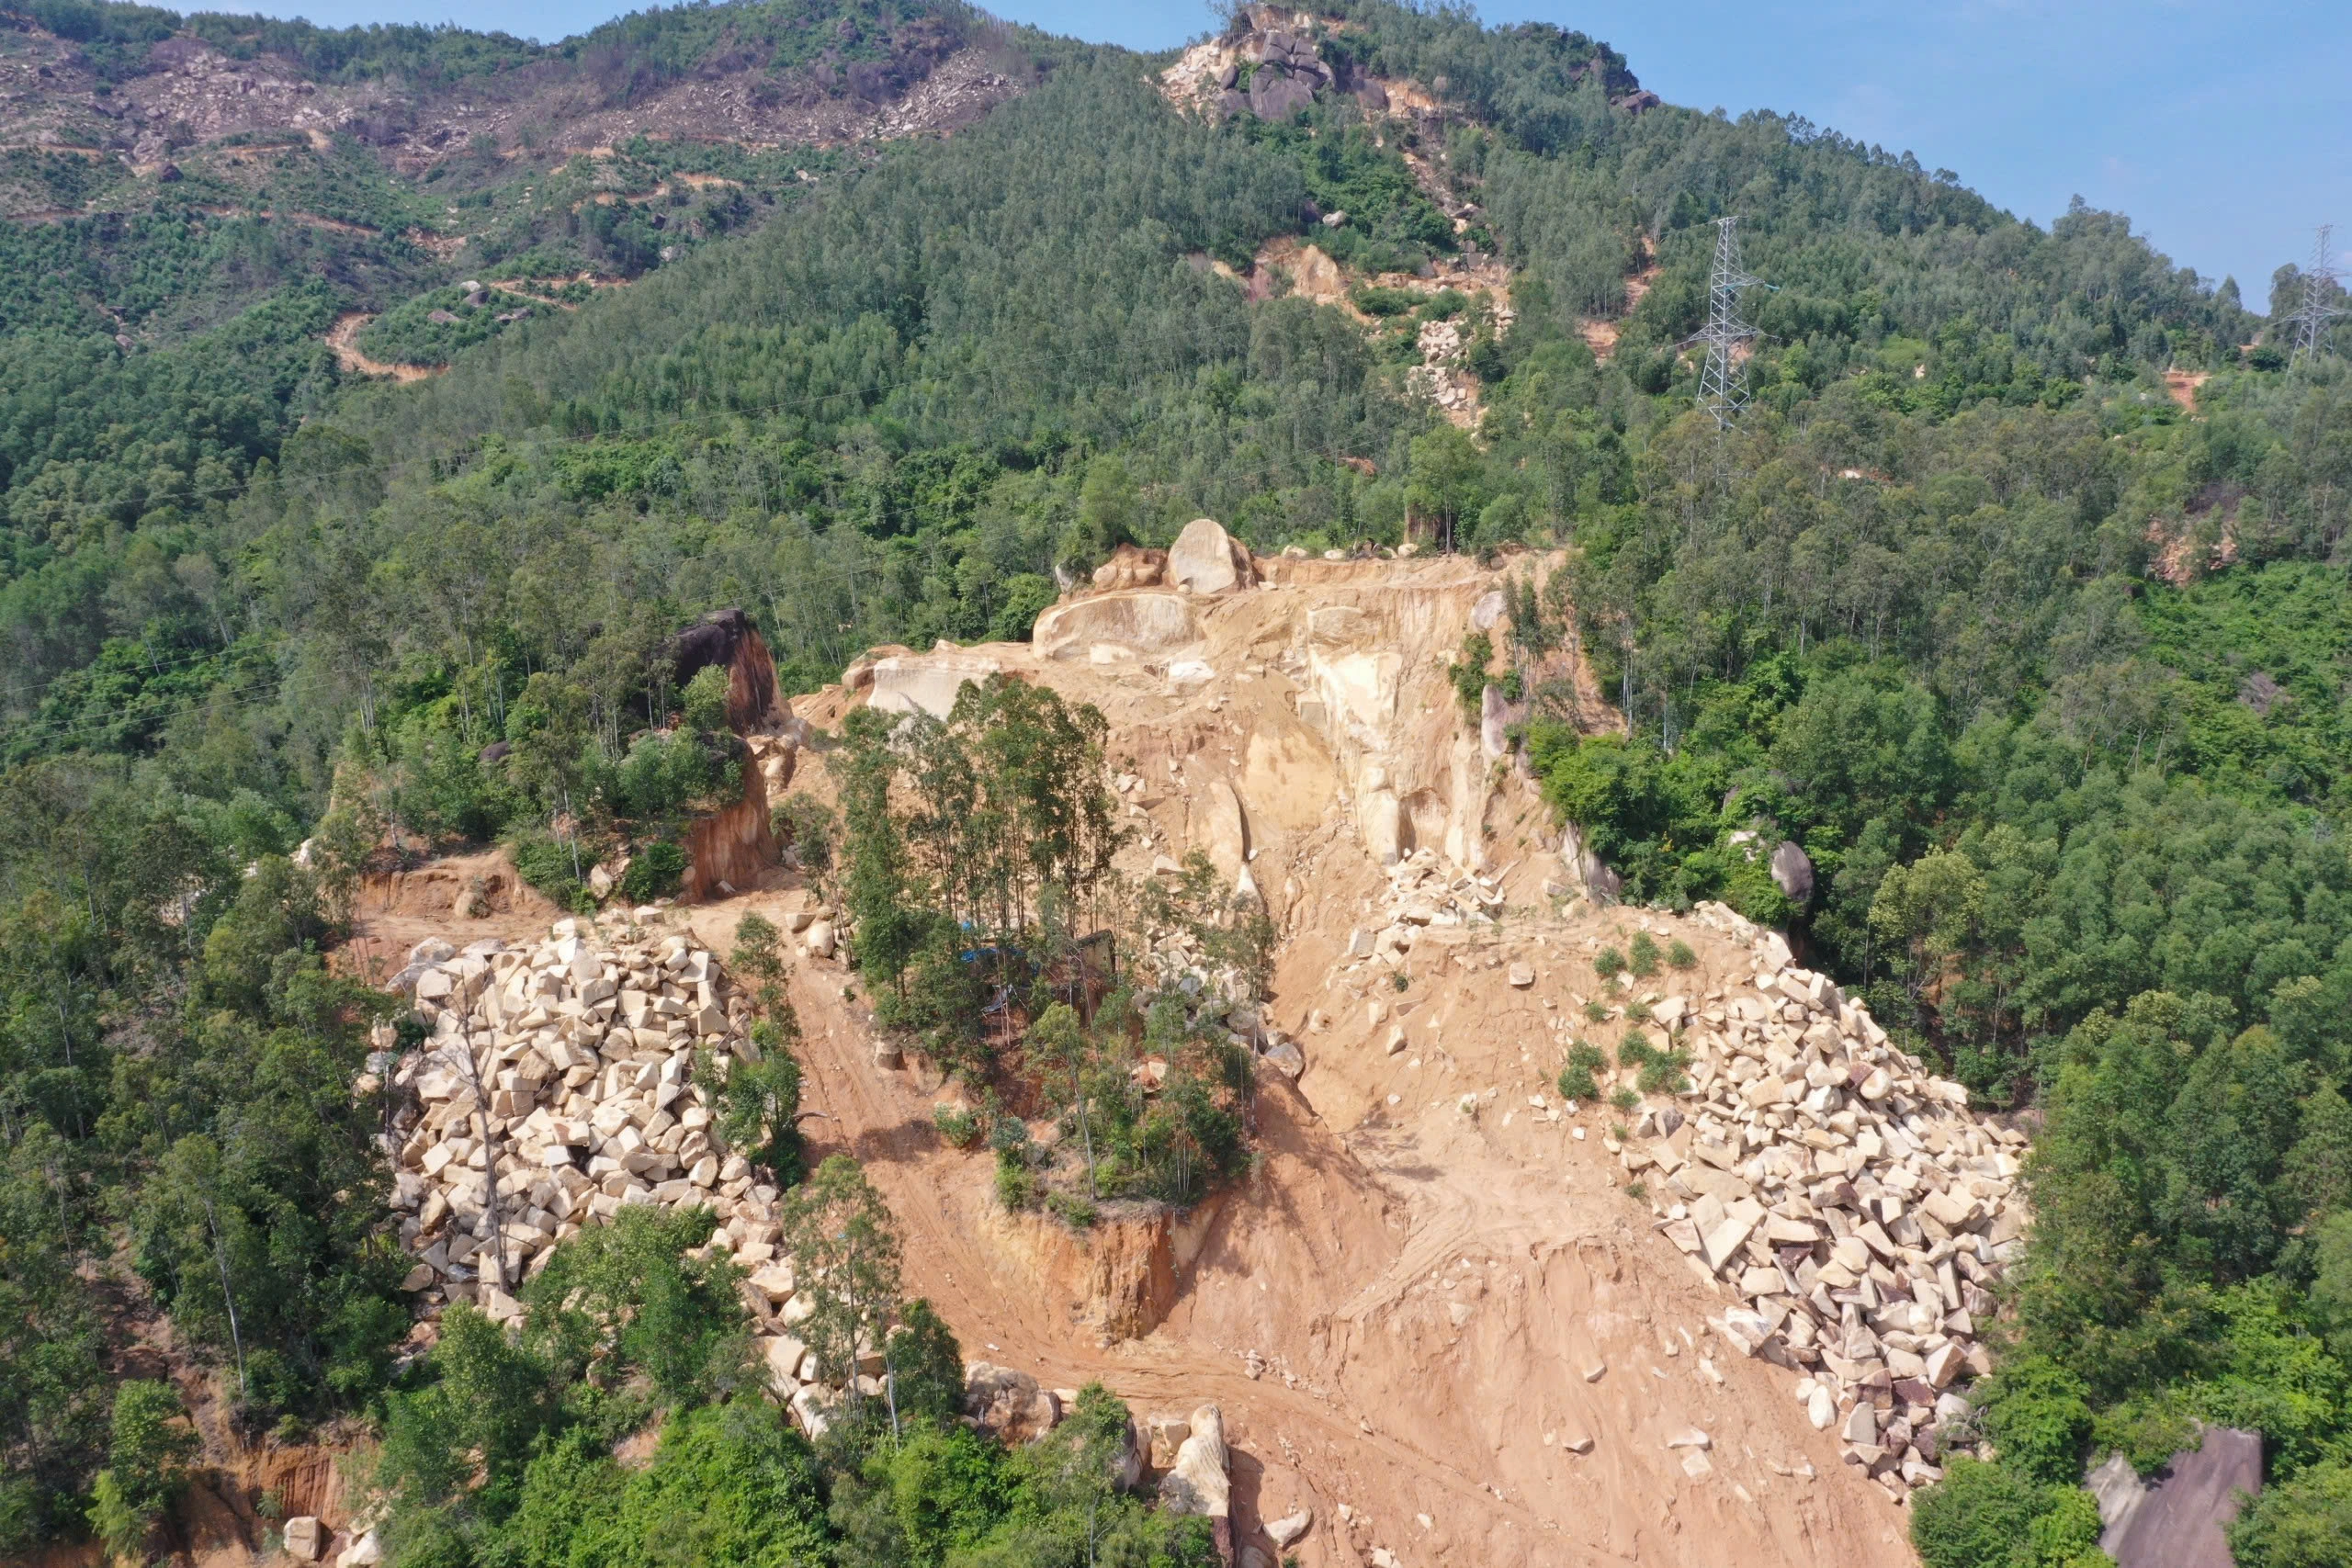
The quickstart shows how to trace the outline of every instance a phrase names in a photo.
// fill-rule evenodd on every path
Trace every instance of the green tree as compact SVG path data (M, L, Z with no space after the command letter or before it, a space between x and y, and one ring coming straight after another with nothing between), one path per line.
M786 1246L816 1308L799 1331L828 1373L841 1375L848 1386L851 1415L855 1419L861 1400L854 1375L861 1354L880 1352L899 1298L900 1246L888 1205L854 1160L839 1155L829 1156L802 1185L786 1195L779 1207L779 1220Z
M1046 1083L1050 1100L1077 1120L1086 1165L1090 1198L1102 1196L1096 1178L1090 1083L1099 1053L1077 1012L1066 1003L1055 1002L1030 1026L1028 1046L1048 1068Z
M1476 515L1482 498L1483 459L1465 432L1442 421L1411 441L1408 498L1414 513L1437 525L1441 546L1448 550L1454 548L1461 519Z
M114 1556L129 1556L139 1553L153 1526L185 1483L185 1464L199 1447L176 1391L165 1382L133 1380L117 1385L105 1469L96 1476L91 1517L93 1525Z

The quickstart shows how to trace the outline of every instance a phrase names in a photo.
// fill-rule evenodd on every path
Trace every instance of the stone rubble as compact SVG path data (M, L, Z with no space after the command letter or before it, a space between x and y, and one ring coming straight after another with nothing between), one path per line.
M394 1192L403 1242L419 1259L406 1284L430 1301L472 1300L496 1318L519 1314L512 1292L543 1267L554 1246L592 1218L608 1218L627 1203L713 1206L722 1218L714 1244L752 1269L775 1260L776 1190L711 1142L711 1111L694 1078L698 1051L720 1060L757 1058L747 1034L748 1003L727 985L716 958L683 934L601 936L592 922L565 919L536 947L512 950L492 938L456 953L444 942L421 943L392 988L408 993L430 1036L392 1065Z
M1451 871L1435 852L1424 846L1386 869L1389 882L1385 908L1379 919L1351 930L1344 953L1352 969L1365 961L1392 969L1404 966L1417 943L1443 943L1468 936L1470 928L1497 926L1504 907L1500 874L1487 875Z
M877 1357L853 1371L823 1368L791 1330L816 1309L779 1250L778 1190L741 1157L713 1145L711 1109L695 1079L696 1058L756 1061L748 1003L728 982L716 956L683 934L655 934L631 920L607 936L588 920L560 919L538 945L512 950L492 938L457 952L442 942L420 943L391 988L407 993L431 1034L418 1050L371 1064L389 1072L395 1107L391 1142L401 1240L417 1260L403 1284L431 1304L469 1300L500 1322L521 1317L515 1291L542 1269L557 1243L631 1204L712 1207L720 1222L709 1246L748 1271L746 1300L759 1319L758 1348L775 1393L813 1437L851 1374L876 1393ZM807 925L803 953L831 947L824 920Z
M1990 1287L2020 1250L2028 1215L2017 1184L2025 1135L1969 1114L1967 1091L1895 1048L1866 1010L1824 976L1792 965L1785 942L1720 906L1701 905L1702 921L1749 942L1758 961L1753 979L1697 997L1645 994L1650 1015L1690 1056L1689 1087L1679 1096L1651 1096L1618 1157L1667 1209L1657 1227L1708 1278L1729 1286L1740 1299L1715 1325L1732 1345L1802 1374L1793 1393L1816 1429L1838 1428L1848 1462L1860 1466L1896 1501L1934 1480L1969 1406L1958 1389L1992 1368L1977 1325L1996 1309Z
M717 1063L758 1060L748 1000L729 981L717 957L684 934L658 932L661 911L648 908L621 921L557 920L546 941L523 949L488 938L459 951L437 940L420 943L389 988L409 997L430 1034L420 1047L399 1055L381 1048L369 1063L371 1078L387 1076L394 1110L390 1140L401 1238L416 1260L403 1284L431 1306L469 1301L501 1323L525 1314L514 1292L544 1268L559 1242L632 1204L711 1207L721 1223L708 1246L746 1270L745 1300L757 1320L754 1345L775 1395L811 1438L820 1436L853 1378L861 1395L883 1395L881 1355L862 1352L854 1368L827 1368L795 1331L817 1308L781 1247L777 1188L711 1139L712 1110L695 1075L701 1052ZM1042 1389L1030 1374L977 1360L966 1366L966 1417L1010 1445L1037 1440L1067 1416L1076 1392ZM1197 1450L1182 1467L1186 1493L1217 1514L1225 1453L1212 1405L1176 1436ZM817 907L787 917L803 957L827 957L834 947L826 910ZM1225 1022L1263 1051L1298 1053L1247 1008L1230 1009ZM1188 938L1175 939L1159 958L1199 981L1209 978Z

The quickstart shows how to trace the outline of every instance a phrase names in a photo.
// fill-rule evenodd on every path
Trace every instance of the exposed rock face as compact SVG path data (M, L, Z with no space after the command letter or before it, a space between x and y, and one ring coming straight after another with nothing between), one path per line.
M1165 580L1185 592L1205 597L1252 585L1256 579L1249 555L1214 518L1197 518L1186 525L1169 550Z
M927 656L886 657L875 661L871 672L872 706L884 711L923 712L943 719L951 712L963 685L967 682L983 682L1003 667L986 655L934 652Z
M1179 1272L1216 1209L1208 1204L1182 1224L1169 1213L1103 1218L1081 1235L1053 1219L1031 1213L998 1213L992 1222L1005 1255L1021 1261L1023 1274L1044 1296L1078 1303L1071 1320L1107 1345L1148 1335L1177 1304Z
M1197 641L1200 634L1192 605L1181 592L1146 589L1064 601L1042 612L1033 628L1032 643L1040 652L1053 659L1084 659L1099 648L1108 650L1106 661L1177 649Z
M1560 852L1563 863L1585 894L1598 903L1613 903L1623 892L1623 878L1587 846L1580 828L1571 822L1564 831Z
M2157 1479L2143 1483L2120 1454L2087 1481L2098 1498L2104 1529L2099 1544L2120 1568L2231 1568L2233 1559L2224 1530L2237 1514L2239 1494L2259 1494L2262 1477L2262 1440L2259 1432L2205 1426L2197 1446L2174 1454Z
M698 902L729 890L747 891L757 886L761 876L779 863L779 851L773 831L767 772L747 761L741 771L741 795L736 802L693 823L687 831L685 851L689 865L680 893L687 902Z
M1241 804L1231 784L1223 779L1212 779L1195 800L1195 823L1193 838L1203 847L1221 878L1239 890L1254 895L1257 891L1249 868L1249 833Z

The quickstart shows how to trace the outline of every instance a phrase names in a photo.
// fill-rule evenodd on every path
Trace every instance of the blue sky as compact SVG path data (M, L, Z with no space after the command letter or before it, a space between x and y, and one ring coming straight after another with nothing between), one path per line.
M2077 192L2096 206L2123 210L2172 259L2213 279L2234 274L2253 309L2264 309L2272 269L2308 254L2315 223L2335 221L2352 250L2352 5L2340 0L1483 0L1488 22L1542 18L1594 34L1622 51L1645 85L1670 101L1704 108L1778 108L1949 169L2006 209L2046 224ZM334 25L374 20L453 21L552 40L635 7L605 0L264 0L255 9ZM1177 45L1211 26L1205 6L1109 0L999 0L988 9L1058 32L1149 50ZM247 9L236 0L211 0L220 9Z

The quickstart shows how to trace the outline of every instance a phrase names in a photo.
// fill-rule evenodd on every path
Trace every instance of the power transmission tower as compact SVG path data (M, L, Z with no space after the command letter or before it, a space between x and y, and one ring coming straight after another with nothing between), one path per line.
M1736 355L1736 347L1758 337L1758 330L1743 321L1738 313L1739 291L1763 282L1742 270L1736 230L1737 216L1717 219L1718 236L1712 275L1708 322L1696 338L1707 344L1707 356L1699 385L1697 405L1714 418L1720 431L1729 427L1747 400L1744 367Z
M2312 263L2303 275L2303 294L2296 310L2288 319L2294 331L2290 367L2315 358L2327 340L2330 321L2346 313L2346 308L2331 295L2342 291L2336 288L2342 270L2330 262L2331 225L2322 225L2317 229Z

